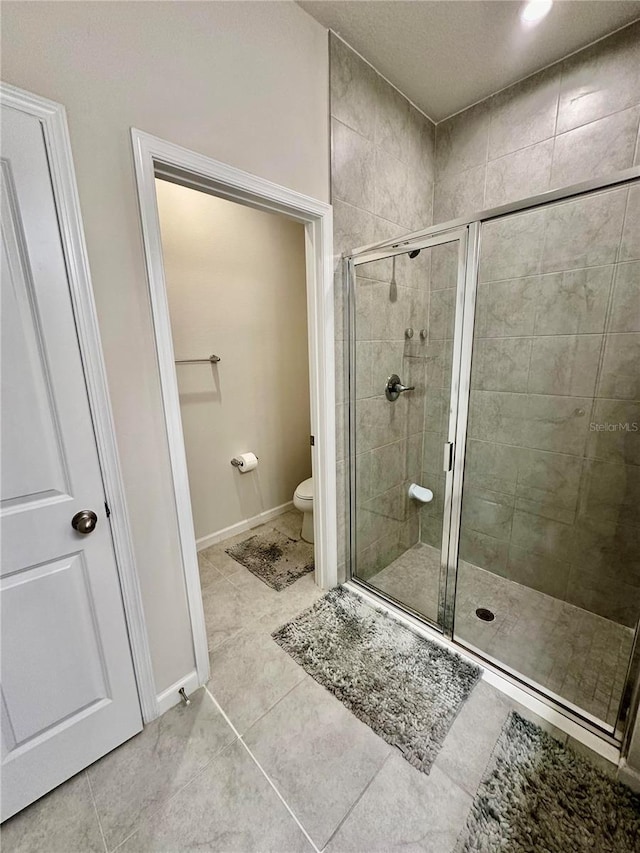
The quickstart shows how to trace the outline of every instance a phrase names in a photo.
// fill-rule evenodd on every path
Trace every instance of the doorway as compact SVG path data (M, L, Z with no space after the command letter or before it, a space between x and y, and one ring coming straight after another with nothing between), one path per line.
M260 584L275 591L274 604L288 587L314 571L313 486L310 410L304 225L281 214L265 211L158 178L156 186L165 276L196 543L210 651L245 625L259 598L268 603Z
M173 346L158 210L157 180L244 206L258 212L277 214L303 226L306 299L308 378L310 421L309 441L313 475L313 541L316 585L328 589L337 582L336 543L334 358L333 345L333 296L330 206L133 129L134 155L167 432L172 468L184 569L193 633L196 670L186 686L192 688L207 681L209 671L207 628L205 623L181 412L177 370L189 367L174 362L216 356L222 360L198 365L197 370L206 371L214 387L222 372L234 368L212 344L212 352L177 352ZM244 474L231 470L231 460L253 448L237 446L227 464L238 485L251 483L256 471ZM260 521L260 512L242 519L249 525ZM226 532L222 522L212 533L214 539ZM258 460L258 471L263 467L262 460ZM250 498L248 487L243 498Z

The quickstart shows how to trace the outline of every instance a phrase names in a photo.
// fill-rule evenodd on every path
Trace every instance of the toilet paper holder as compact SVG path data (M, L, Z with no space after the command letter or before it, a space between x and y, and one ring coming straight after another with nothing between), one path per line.
M242 465L242 461L239 458L235 457L231 459L231 465L238 468ZM258 458L256 455L256 460L258 460Z

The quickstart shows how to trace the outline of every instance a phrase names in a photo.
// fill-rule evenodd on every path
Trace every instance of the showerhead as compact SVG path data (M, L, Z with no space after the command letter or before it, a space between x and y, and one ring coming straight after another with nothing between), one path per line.
M409 251L408 256L411 260L412 259L416 258L420 253L420 249Z

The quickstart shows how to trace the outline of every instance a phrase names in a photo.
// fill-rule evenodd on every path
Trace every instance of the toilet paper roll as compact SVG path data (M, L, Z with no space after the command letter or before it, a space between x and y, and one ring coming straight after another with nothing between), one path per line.
M254 470L258 464L258 458L251 451L246 453L240 454L231 461L236 466L241 473L245 473Z
M433 498L433 492L425 487L422 487L412 482L408 490L409 497L410 497L422 503L429 503Z

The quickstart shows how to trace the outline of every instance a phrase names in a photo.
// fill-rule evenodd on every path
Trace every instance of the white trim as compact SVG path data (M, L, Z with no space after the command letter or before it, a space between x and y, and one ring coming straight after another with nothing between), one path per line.
M253 517L241 521L218 531L196 539L196 547L199 552L228 538L252 529L257 526L268 522L287 512L293 508L293 500L263 512Z
M620 758L620 750L583 726L563 714L557 709L522 688L485 664L483 675L484 680L511 698L574 739L582 743L594 752L600 755L613 764L618 765ZM452 646L456 651L460 651L459 646Z
M171 708L183 701L178 691L183 687L188 697L200 687L199 679L197 671L195 669L175 682L156 696L156 704L158 716L162 715Z
M179 146L132 128L132 143L143 239L176 504L183 566L191 621L195 659L200 685L208 680L209 660L186 462L169 314L164 274L155 184L157 175L262 209L285 214L305 224L306 240L311 426L315 441L312 453L314 484L314 522L316 582L325 589L337 584L337 569L334 334L334 316L332 259L332 211L331 206Z
M143 607L130 530L100 337L94 300L65 110L62 105L0 82L0 99L4 105L38 118L41 122L48 158L77 331L95 434L106 499L111 511L110 524L143 719L146 723L157 716L154 678Z

